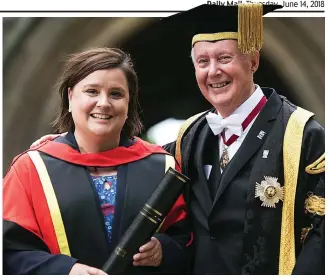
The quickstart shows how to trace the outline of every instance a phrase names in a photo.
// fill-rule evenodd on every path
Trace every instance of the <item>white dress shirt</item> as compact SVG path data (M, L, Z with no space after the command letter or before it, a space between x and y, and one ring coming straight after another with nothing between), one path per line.
M255 85L256 89L254 93L242 104L231 114L236 114L241 121L241 125L248 116L260 101L264 95L259 85ZM246 137L251 127L255 121L259 114L259 112L256 116L249 124L243 132L241 136L236 139L229 147L224 144L222 136L218 135L219 151L219 158L221 158L224 148L226 148L228 152L229 158L231 160L238 150ZM212 165L204 165L205 174L208 180L211 171ZM226 129L225 136L226 141L234 134ZM218 115L221 116L219 112L217 111Z
M241 125L243 122L248 116L260 101L262 99L264 95L260 87L261 86L256 85L256 89L254 93L242 104L231 114L237 114L241 120ZM246 137L251 127L255 121L259 114L259 112L256 116L250 123L243 132L241 136L236 139L236 141L229 146L227 146L224 144L222 136L218 136L219 138L219 158L221 157L225 146L226 149L227 147L229 157L230 159L231 160L238 150ZM226 130L225 135L225 139L228 140L233 134L228 130ZM221 114L217 111L218 115L220 115Z

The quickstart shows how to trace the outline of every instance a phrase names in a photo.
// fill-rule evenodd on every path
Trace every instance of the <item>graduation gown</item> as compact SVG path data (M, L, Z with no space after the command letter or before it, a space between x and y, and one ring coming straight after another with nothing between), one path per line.
M214 108L200 115L189 127L184 134L181 142L182 172L190 177L192 181L185 194L189 216L193 222L194 240L194 262L192 266L194 274L279 274L280 239L281 235L282 205L281 199L274 208L261 206L262 201L255 197L256 184L266 180L265 176L276 178L280 185L284 186L283 155L283 140L288 120L296 107L285 98L278 95L273 89L267 88L262 89L268 100L256 119L239 149L221 174L219 169L218 144L218 137L214 136L207 123L205 116L209 111L214 112ZM305 207L305 203L311 194L318 196L324 203L324 173L314 174L306 173L305 168L324 154L324 130L314 119L310 119L305 126L302 142L302 146L295 199L295 209L294 222L296 263L292 274L324 274L324 216L320 215ZM205 175L204 168L206 164L213 166L208 181ZM164 147L175 155L176 142Z
M165 172L165 165L169 155L161 148L136 138L132 140L122 140L119 147L102 153L86 154L79 153L73 133L68 133L67 137L59 137L35 149L40 154L53 189L43 186L48 183L41 174L37 172L27 151L15 158L4 180L3 197L3 240L4 256L3 262L5 274L68 274L73 265L77 262L98 268L102 267L123 234L162 178ZM190 234L187 227L186 212L184 199L181 195L161 226L166 228L154 236L161 242L163 253L163 260L160 267L131 267L127 269L126 274L156 273L179 273L184 270L185 256L185 247L190 240ZM112 239L110 243L107 239L103 215L95 188L86 166L108 167L117 166L117 183L116 204L114 218L112 225Z

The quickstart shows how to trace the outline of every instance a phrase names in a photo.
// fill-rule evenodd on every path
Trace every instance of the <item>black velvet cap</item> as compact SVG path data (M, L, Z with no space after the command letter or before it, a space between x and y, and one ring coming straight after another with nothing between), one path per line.
M191 36L192 46L197 42L202 41L216 41L226 39L234 39L238 40L240 50L244 53L248 53L261 48L263 43L263 20L262 16L277 9L282 8L282 5L266 5L251 3L243 4L227 6L204 4L184 12L178 13L165 19L174 21L177 26L182 25L184 32L188 32Z

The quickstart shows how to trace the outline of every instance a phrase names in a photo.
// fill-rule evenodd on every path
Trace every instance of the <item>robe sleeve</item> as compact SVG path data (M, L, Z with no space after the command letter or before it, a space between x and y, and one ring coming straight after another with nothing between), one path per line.
M29 158L25 156L12 165L4 179L3 192L3 266L4 274L68 274L74 264L77 260L68 256L57 254L51 254L50 247L44 240L40 229L32 199L32 191L37 185L37 181L31 177L35 174L30 164Z
M324 137L324 131L322 127L313 120L311 120L305 127L301 159L301 165L299 179L304 179L306 186L302 190L304 193L303 200L303 206L305 218L304 225L306 226L300 231L296 231L299 236L301 246L301 250L296 260L296 264L293 271L293 274L301 274L305 275L310 274L324 274L325 268L325 217L324 213L325 191L324 186L325 184L324 159L322 165L322 170L318 170L306 171L306 166L313 165L315 161L319 161L319 159L324 153L324 148L325 144Z

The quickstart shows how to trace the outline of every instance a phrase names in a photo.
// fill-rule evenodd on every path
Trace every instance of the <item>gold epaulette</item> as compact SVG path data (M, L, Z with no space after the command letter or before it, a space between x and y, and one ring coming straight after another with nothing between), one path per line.
M205 113L206 112L201 112L187 119L182 125L179 130L177 139L176 140L175 158L178 163L180 167L182 167L181 158L181 141L183 136L185 132L194 121L198 119L201 115Z
M325 154L323 153L324 154L320 157L314 162L306 167L305 170L308 174L316 174L323 173L325 170Z

